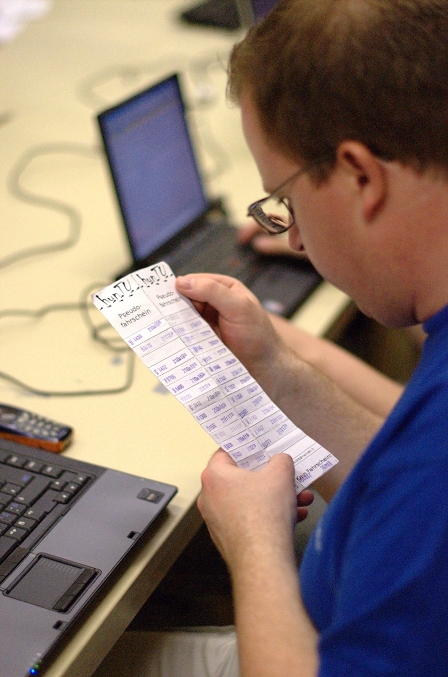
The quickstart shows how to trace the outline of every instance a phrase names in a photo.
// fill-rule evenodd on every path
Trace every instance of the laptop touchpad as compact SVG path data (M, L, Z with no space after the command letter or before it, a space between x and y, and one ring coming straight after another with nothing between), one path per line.
M37 606L62 612L67 612L76 600L89 584L100 572L90 567L44 555L40 555L8 589L5 594L11 597Z

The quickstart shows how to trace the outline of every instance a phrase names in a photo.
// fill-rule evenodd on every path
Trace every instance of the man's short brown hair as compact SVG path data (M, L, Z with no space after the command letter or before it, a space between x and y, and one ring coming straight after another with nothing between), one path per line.
M235 46L229 64L229 97L239 103L243 91L247 91L255 103L264 132L280 151L292 159L321 165L316 178L324 179L334 164L336 149L341 141L349 139L362 142L381 158L412 165L420 171L432 166L448 172L448 0L281 0L267 17L251 29L242 41Z

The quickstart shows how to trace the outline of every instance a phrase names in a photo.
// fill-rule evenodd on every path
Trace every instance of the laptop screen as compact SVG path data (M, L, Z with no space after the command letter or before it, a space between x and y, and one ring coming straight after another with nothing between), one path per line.
M164 244L204 212L208 204L203 188L186 123L183 103L177 76L173 75L143 92L99 115L98 120L118 199L134 260L141 260Z

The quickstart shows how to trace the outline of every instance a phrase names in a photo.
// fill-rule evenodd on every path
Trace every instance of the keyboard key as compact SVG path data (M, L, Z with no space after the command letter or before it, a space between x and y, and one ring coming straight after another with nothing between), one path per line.
M20 504L15 501L13 501L8 505L7 510L8 512L14 514L18 516L22 515L26 508L26 506Z
M16 501L25 505L30 505L34 503L47 489L51 484L52 480L46 477L38 476L18 493L15 498Z
M66 504L67 503L72 499L73 495L74 494L64 491L60 491L53 500L58 503Z
M34 520L35 521L40 521L47 513L47 511L41 508L34 506L30 508L24 513L24 517L26 517Z
M66 482L64 479L60 478L55 480L51 483L50 488L55 490L59 490L59 491L63 489L66 483Z
M11 482L18 485L25 486L30 482L33 477L31 473L21 468L16 468L12 466L2 465L0 468L0 477L2 481L7 482Z
M0 562L11 553L15 549L17 545L17 541L15 539L9 538L6 536L0 536Z
M51 512L55 506L57 502L63 502L58 499L61 493L58 491L48 490L39 498L34 507L39 509L47 513ZM25 512L25 516L32 516L27 514Z
M6 464L21 468L24 464L26 462L26 458L20 456L15 455L9 456L6 461Z
M18 545L17 541L13 539L4 539L7 540L13 541L13 550L4 560L0 565L0 582L2 582L27 555L29 552L28 550ZM1 540L0 542L0 552L1 550ZM0 558L1 561L1 555Z
M64 492L68 493L72 495L76 494L79 490L81 488L79 484L73 483L67 483L64 488Z
M11 496L0 492L0 510L1 510L7 506L11 500Z
M4 494L8 494L12 496L16 496L21 490L23 488L19 485L14 484L10 483L7 483L2 487L2 491Z
M15 525L16 526L20 528L25 530L30 531L37 525L37 521L36 520L25 517L18 517L20 518L16 520Z
M17 516L13 514L6 511L2 511L0 514L0 522L4 523L5 524L12 525L15 521L17 517Z
M62 473L63 469L59 467L50 465L47 465L42 468L41 473L47 476L53 477L55 478L59 477Z
M23 467L28 470L30 470L34 472L40 472L41 470L44 466L44 464L33 459L28 459L30 460L27 460Z
M10 512L14 515L18 515L20 517L25 511L26 510L26 506L21 504L16 501L11 501L11 502L8 506L8 512Z
M15 527L17 526L12 526L6 533L5 536L12 538L18 541L23 540L24 537L28 535L28 533L26 530Z
M77 474L73 477L73 481L82 486L90 479L92 479L87 475L81 474Z

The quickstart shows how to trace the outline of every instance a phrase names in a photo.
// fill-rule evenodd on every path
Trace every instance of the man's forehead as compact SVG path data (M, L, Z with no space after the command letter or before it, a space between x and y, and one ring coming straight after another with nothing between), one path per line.
M261 125L256 107L250 95L246 91L241 98L241 111L243 131L249 148L257 165L259 171L266 191L270 192L276 188L281 182L283 177L299 168L299 164L294 162L282 154L267 137Z
M268 153L272 151L272 147L261 125L257 109L253 100L249 94L245 92L241 100L241 111L243 131L251 151L253 146L255 152L264 152Z

